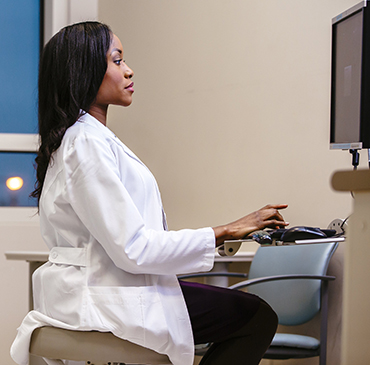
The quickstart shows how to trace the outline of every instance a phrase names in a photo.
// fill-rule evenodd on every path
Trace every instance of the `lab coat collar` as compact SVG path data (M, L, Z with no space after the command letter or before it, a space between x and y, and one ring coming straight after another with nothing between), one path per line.
M78 120L78 122L85 123L86 123L100 130L100 131L103 135L107 135L109 137L122 148L125 152L128 155L139 162L140 163L145 166L145 165L121 140L106 126L90 114L88 112L84 112L84 113Z
M102 133L107 134L112 137L116 137L117 138L112 131L97 119L90 114L86 112L82 111L83 114L82 115L78 120L78 122L85 123L95 127L96 128L98 128Z

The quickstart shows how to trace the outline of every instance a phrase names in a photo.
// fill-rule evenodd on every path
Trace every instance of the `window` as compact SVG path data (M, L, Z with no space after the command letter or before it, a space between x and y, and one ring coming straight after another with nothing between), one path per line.
M43 0L19 0L3 2L0 14L0 31L3 36L0 39L0 47L2 54L0 61L0 99L2 112L0 122L0 206L35 206L38 202L28 197L30 193L34 188L35 174L33 166L37 144L37 83L38 67L42 34L41 29L41 24L43 4ZM8 178L19 177L23 182L17 189L15 185L9 185Z

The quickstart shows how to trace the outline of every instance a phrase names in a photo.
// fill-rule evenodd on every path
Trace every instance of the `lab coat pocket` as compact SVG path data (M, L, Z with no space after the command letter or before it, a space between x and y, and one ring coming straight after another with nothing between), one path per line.
M160 297L155 288L151 287L88 287L88 306L91 310L88 319L92 328L99 328L111 331L118 336L132 341L143 346L158 349L168 342L168 330L162 304Z
M83 297L81 294L85 285L86 267L81 267L48 262L35 271L33 278L34 308L52 318L57 319L67 324L78 327L83 323L83 313L80 308L83 308Z

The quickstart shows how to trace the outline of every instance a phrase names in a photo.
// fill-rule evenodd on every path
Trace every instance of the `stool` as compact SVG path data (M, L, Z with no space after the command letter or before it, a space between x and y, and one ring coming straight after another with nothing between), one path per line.
M171 364L167 356L125 340L118 338L109 332L87 331L74 331L48 326L38 328L33 332L30 345L30 354L50 359L58 359L78 361L84 361L88 364L92 365L123 364L141 364L160 365Z

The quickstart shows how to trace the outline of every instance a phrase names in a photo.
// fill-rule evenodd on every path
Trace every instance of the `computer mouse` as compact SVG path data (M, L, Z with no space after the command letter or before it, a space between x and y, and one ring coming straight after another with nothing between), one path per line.
M327 236L321 229L312 227L301 226L297 226L286 230L281 236L280 239L282 241L289 242L293 242L297 240L312 239L326 238Z
M272 243L272 239L270 235L267 231L261 230L257 231L255 231L251 233L249 237L251 237L253 240L262 245L271 245Z

